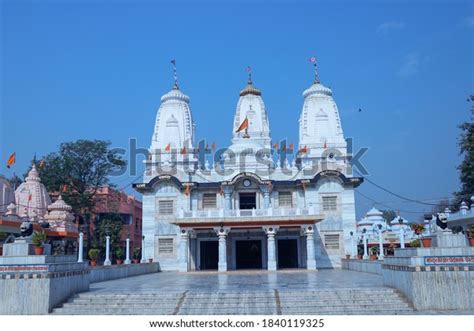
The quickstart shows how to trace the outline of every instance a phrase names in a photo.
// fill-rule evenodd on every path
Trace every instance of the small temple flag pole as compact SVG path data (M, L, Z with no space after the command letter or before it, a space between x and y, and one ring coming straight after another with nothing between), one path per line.
M176 61L177 60L173 59L170 61L173 66L173 70L174 84L174 88L179 89L178 84L177 70L176 65Z
M311 56L309 59L309 63L310 62L313 64L314 68L314 83L320 83L318 76L317 64L317 60L315 56Z

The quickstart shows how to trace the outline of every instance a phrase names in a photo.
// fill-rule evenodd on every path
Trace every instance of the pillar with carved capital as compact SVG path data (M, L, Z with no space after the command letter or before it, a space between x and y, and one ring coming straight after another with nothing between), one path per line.
M304 225L306 226L302 226L302 228L303 232L306 237L307 263L307 269L312 270L316 270L315 248L314 243L314 225Z
M180 229L180 240L178 252L178 271L183 272L187 272L188 270L188 262L189 240L189 236L191 229L186 229L182 228L184 229Z
M277 226L264 226L263 229L267 235L267 266L268 270L277 270L276 251L276 243L275 236L277 232L279 227Z
M230 228L226 227L222 227L218 228L214 228L215 231L218 237L218 270L219 272L223 272L227 271L227 250L226 239L228 234L230 230Z
M265 209L270 208L270 198L271 188L271 184L263 184L261 185L260 186L260 190L263 195L264 203L264 207Z
M224 205L226 210L228 210L232 209L232 202L231 198L232 198L233 187L229 186L223 186L224 198Z

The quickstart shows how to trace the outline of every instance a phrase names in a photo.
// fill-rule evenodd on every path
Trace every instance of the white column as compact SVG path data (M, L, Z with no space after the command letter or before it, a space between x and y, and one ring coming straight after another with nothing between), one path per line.
M78 258L77 262L79 263L82 263L83 261L83 233L81 232L80 231L79 236Z
M187 272L188 270L188 256L189 246L189 230L187 229L181 229L180 232L180 240L178 254L178 263L179 265L178 270L181 272Z
M351 232L351 250L352 254L351 258L355 259L357 254L356 245L355 247L354 238L354 234L355 233Z
M379 233L379 253L378 260L383 260L384 258L383 240L383 232L380 228Z
M404 231L403 225L401 225L400 228L400 234L399 232L400 238L400 246L401 248L405 248Z
M141 254L142 256L141 263L146 263L145 252L145 237L143 234L141 244Z
M214 228L215 231L218 237L218 254L219 258L218 263L218 270L219 272L223 272L227 271L227 251L226 238L230 230L230 228L226 227L222 227L218 228Z
M110 256L110 236L106 236L106 256L105 258L104 265L111 265Z
M276 251L276 243L275 236L279 228L278 226L265 226L267 227L263 227L263 229L267 235L267 266L268 270L273 270L271 271L277 270Z
M303 233L305 234L306 238L307 261L307 269L312 270L316 270L315 250L314 241L314 228L313 224L308 226L302 226Z
M131 263L130 258L130 240L128 237L126 240L126 258L124 262L125 264L129 264Z
M368 254L367 243L367 237L366 233L363 233L362 236L364 248L364 252L363 259L367 259L369 258Z

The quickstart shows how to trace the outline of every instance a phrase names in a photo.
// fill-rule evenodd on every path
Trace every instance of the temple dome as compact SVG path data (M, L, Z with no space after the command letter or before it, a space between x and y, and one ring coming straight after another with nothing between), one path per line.
M7 206L11 203L15 202L15 199L14 192L9 181L2 175L0 173L0 214L6 213L7 211Z
M56 201L48 206L49 213L44 216L44 217L49 223L52 230L61 231L71 231L78 232L77 226L73 223L74 217L71 213L72 207L65 202L60 195Z
M251 81L250 77L246 87L240 92L233 123L233 136L232 143L235 144L242 140L246 141L251 140L255 143L259 144L260 148L266 148L270 149L271 145L271 141L269 123L268 117L263 100L261 96L261 91L254 87L252 80ZM236 132L245 119L248 119L248 128L246 131Z
M34 164L29 172L24 183L19 185L15 192L15 197L17 208L17 214L21 216L26 216L30 218L36 218L43 219L47 211L47 207L52 203L45 187L41 182L38 172Z
M307 89L303 92L303 97L306 98L310 96L323 95L328 96L332 96L332 90L318 82L312 85Z

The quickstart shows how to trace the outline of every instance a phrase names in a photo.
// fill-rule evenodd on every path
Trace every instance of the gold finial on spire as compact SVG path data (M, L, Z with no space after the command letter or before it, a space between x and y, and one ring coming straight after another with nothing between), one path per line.
M314 68L314 84L320 83L318 76L317 61L317 60L315 56L311 56L309 59L309 63L310 62L313 64Z
M174 84L173 89L179 89L178 84L177 72L176 65L176 61L177 60L173 59L171 61L172 66L173 64L173 68Z

